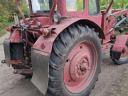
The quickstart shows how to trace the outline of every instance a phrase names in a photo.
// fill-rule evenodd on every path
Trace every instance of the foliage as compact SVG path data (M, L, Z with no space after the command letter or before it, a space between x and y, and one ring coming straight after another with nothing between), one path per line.
M78 10L83 10L83 6L84 7L82 3L83 3L83 0L77 0L77 6Z
M16 5L15 0L0 0L0 37L2 33L3 34L4 34L4 30L13 20L13 15L14 13L18 14L18 12L16 8L16 7L15 3ZM21 0L22 2L21 3L21 7L23 11L25 14L26 16L28 13L27 9L28 11L27 7L28 9L27 5L26 0Z
M26 1L27 0L21 0L21 9L26 17L28 17L29 13L28 4Z
M128 0L114 0L113 9L121 9L128 8ZM108 4L108 0L100 0L101 9L105 9L106 8ZM109 1L110 1L111 0L109 0Z

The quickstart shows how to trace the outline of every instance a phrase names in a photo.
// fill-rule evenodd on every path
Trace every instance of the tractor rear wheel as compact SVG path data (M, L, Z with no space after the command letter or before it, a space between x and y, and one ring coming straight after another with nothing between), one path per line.
M98 37L94 31L88 27L76 25L73 26L67 29L62 33L61 33L55 41L53 45L52 53L51 54L49 64L49 81L47 93L47 96L87 96L94 87L95 86L95 82L98 80L98 76L101 70L100 68L101 60L101 45Z

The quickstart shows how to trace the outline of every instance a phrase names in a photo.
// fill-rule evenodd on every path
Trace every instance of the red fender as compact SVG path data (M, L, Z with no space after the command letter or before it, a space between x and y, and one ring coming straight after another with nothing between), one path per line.
M54 30L55 34L54 33L51 37L45 38L42 36L40 36L33 46L34 49L37 49L43 52L46 53L50 54L52 50L52 46L54 42L58 35L62 32L67 28L73 24L78 22L81 21L85 21L90 23L92 21L88 22L90 21L85 19L79 18L71 18L73 19L70 18L68 19L67 19L63 21L59 24L55 24L50 27L50 29L56 29ZM96 25L96 27L100 29L100 27L96 24L95 23L92 25ZM104 35L102 31L99 32L102 32L100 33ZM47 54L43 54L45 55ZM104 36L103 37L104 39Z

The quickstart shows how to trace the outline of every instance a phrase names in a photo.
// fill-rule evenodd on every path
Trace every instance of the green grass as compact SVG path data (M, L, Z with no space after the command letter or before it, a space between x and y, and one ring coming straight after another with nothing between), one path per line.
M5 30L0 30L0 37L1 37L6 33Z
M6 35L6 28L12 23L10 22L0 22L0 37L4 35L5 33Z

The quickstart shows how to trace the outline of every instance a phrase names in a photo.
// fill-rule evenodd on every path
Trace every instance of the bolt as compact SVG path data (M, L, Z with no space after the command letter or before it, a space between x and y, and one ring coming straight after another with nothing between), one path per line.
M18 70L14 70L13 72L14 74L18 74Z
M66 62L69 62L69 59L67 59Z
M45 49L45 45L43 44L41 44L41 48L44 49Z
M83 73L83 71L87 71L86 70L85 64L81 64L80 67L80 69Z
M84 47L81 45L80 48L81 49Z

